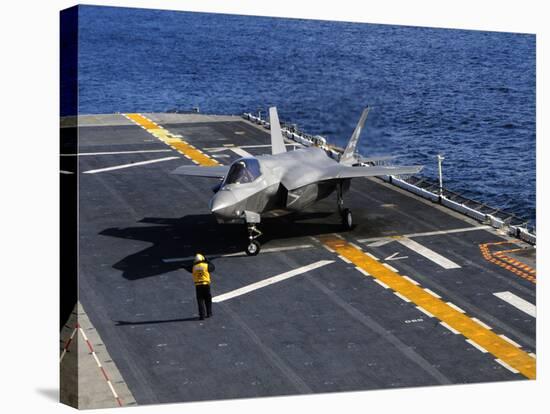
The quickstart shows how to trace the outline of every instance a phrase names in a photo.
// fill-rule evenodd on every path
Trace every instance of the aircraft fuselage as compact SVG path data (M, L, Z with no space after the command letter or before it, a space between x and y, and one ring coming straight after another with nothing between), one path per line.
M343 189L349 188L349 180L331 180L312 183L288 191L283 182L300 177L315 174L322 168L337 163L320 148L311 147L275 155L266 155L236 160L226 178L219 189L210 202L210 209L219 221L226 222L241 222L245 219L244 212L252 212L260 215L275 210L282 210L287 212L300 211L313 203L329 196L336 190L339 181L346 181ZM260 175L252 173L248 178L245 172L239 176L238 171L234 171L234 166L240 163L246 168L253 169L259 167ZM233 173L238 179L232 179Z

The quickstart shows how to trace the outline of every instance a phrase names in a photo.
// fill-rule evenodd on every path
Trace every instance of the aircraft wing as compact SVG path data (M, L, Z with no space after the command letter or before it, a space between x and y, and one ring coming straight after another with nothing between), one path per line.
M392 160L397 158L397 156L383 156L365 157L360 156L356 158L358 162L368 163L371 162L378 162Z
M213 166L209 167L201 166L189 166L181 166L172 171L172 174L192 176L206 177L217 178L224 178L229 170L230 166Z
M294 190L309 184L324 181L338 179L392 175L406 175L415 174L422 170L423 166L388 166L354 167L341 164L336 164L313 174L303 174L298 176L288 177L284 177L282 181L283 185L289 190Z
M324 174L323 180L334 179L377 176L390 175L406 175L415 174L422 170L423 166L383 166L361 167L354 167L338 164L328 169Z

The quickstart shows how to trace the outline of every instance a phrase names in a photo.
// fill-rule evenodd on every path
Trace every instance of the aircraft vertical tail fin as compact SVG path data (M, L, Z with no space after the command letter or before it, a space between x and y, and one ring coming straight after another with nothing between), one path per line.
M280 124L276 107L269 107L270 126L271 142L272 150L272 154L277 154L286 152L286 148L282 134Z
M361 133L369 112L371 108L367 106L364 110L354 131L341 157L339 162L343 164L351 164L355 159L354 155L359 137Z

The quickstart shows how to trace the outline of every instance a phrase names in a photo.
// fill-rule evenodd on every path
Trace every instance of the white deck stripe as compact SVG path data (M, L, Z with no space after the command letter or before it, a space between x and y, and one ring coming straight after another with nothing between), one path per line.
M456 335L460 333L460 332L456 330L446 323L442 321L440 321L440 324L450 331L454 334Z
M327 250L332 253L335 253L335 251L329 247L325 245L322 246Z
M517 374L519 371L515 369L503 361L499 359L495 359L495 361L505 368L513 373Z
M481 226L462 228L445 230L428 232L412 233L405 236L408 237L420 237L438 235L442 235L449 234L466 232L482 230L493 228L489 225L485 225Z
M514 341L503 334L500 334L499 336L508 342L517 347L519 348L523 347L520 344Z
M372 254L368 252L366 252L366 256L367 255L373 259L378 261L379 259Z
M368 244L369 247L380 247L385 245L395 240L391 239L383 238L385 239L378 240ZM360 240L359 240L360 242L362 241Z
M349 242L350 245L361 251L362 251L362 248L356 244L355 244L351 242Z
M92 174L101 172L110 171L127 168L138 166L155 163L177 159L181 159L178 157L172 156L174 157L167 157L159 159L150 160L132 163L115 166L104 168L84 171L85 174Z
M433 296L437 298L441 299L441 296L440 296L431 290L427 288L424 288L424 290Z
M387 289L390 287L383 282L376 278L373 279L373 280L384 288Z
M383 265L384 266L390 270L396 273L400 273L399 272L397 269L390 265L386 263L382 263Z
M363 269L359 267L355 267L355 269L361 273L366 276L371 276L368 272Z
M410 277L403 275L402 277L404 278L415 285L417 285L418 287L419 283L413 279L410 278Z
M428 317L432 318L435 316L423 308L419 306L416 306L417 309L428 316Z
M260 254L277 252L300 249L311 248L314 246L309 244L303 245L289 246L269 248L260 250ZM193 260L195 256L188 256L184 257L169 258L162 259L163 262L168 263L182 261L186 261ZM209 256L210 258L233 257L237 257L246 256L246 253L242 252L237 252L239 253L235 253L220 255L215 255Z
M310 248L314 246L309 244L303 244L305 245L288 246L276 247L264 249L259 252L262 253L268 253L285 251L299 249ZM222 257L226 257L245 256L246 254L247 253L240 252L239 253L235 253L222 255Z
M477 349L483 353L487 353L488 351L484 348L479 345L475 342L470 339L466 339L466 343L467 342Z
M338 255L339 258L346 263L350 264L351 262L351 261L344 257L340 255Z
M465 313L465 311L456 305L451 302L446 302L446 304L456 310L461 313Z
M107 152L91 152L87 153L69 154L60 154L60 156L85 156L108 155L130 154L139 153L152 153L167 152L171 152L171 150L167 149L159 149L155 150L141 150L129 151Z
M332 260L322 260L284 273L243 287L212 298L212 301L218 303L253 291L273 284L307 272L335 262Z
M472 321L473 320L480 325L485 328L489 330L493 330L492 329L491 327L480 320L474 317L471 317Z
M393 293L398 297L403 300L403 301L408 302L410 303L411 301L407 298L398 292L394 291Z
M428 259L437 264L445 269L451 269L460 268L461 266L430 249L409 238L400 238L395 240L396 241Z
M209 151L217 151L229 149L233 149L234 144L224 144L224 146L222 147L208 147L204 148L204 150ZM244 145L236 147L237 148L271 148L271 144L263 144L259 145ZM302 144L298 143L287 143L284 145L289 146L302 146Z
M240 147L230 147L229 149L239 156L242 157L252 157L252 155Z
M405 234L399 237L420 237L437 235L441 235L457 233L489 229L493 228L491 226L486 225L482 226L470 227L445 230L416 233ZM373 242L385 240L392 241L396 236L390 237L379 237L373 238L359 239L358 241L362 243L369 242Z
M503 291L505 292L500 292L494 293L495 296L508 303L520 310L526 313L536 319L536 306L525 300L508 291Z
M74 174L74 172L64 170L60 170L60 173L63 174Z

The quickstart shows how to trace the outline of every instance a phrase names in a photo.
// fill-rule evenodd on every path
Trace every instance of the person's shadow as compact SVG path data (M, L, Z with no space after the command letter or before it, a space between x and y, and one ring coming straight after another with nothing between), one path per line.
M136 322L128 321L116 321L116 326L124 326L133 325L131 326L141 325L156 324L169 323L186 322L199 321L200 319L197 315L196 317L180 318L161 320L140 321Z

